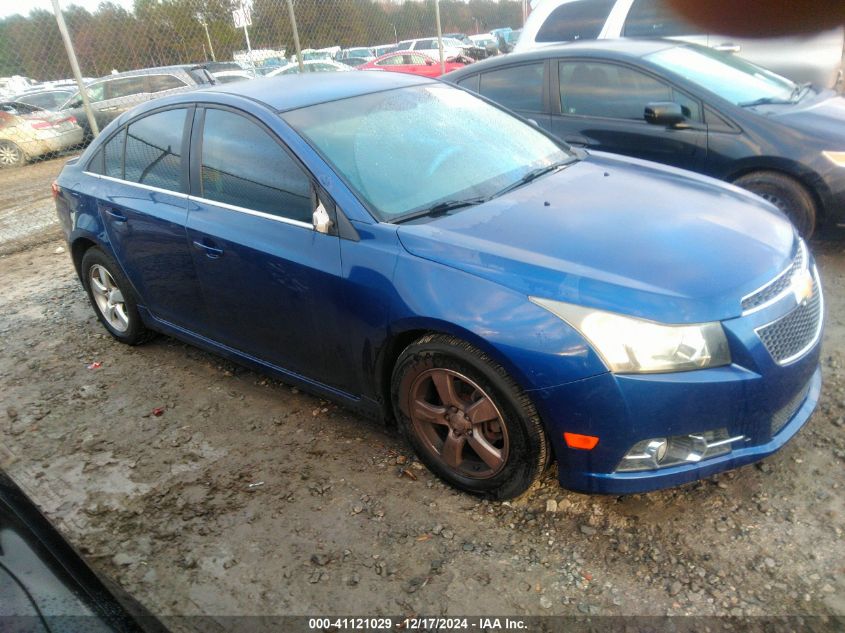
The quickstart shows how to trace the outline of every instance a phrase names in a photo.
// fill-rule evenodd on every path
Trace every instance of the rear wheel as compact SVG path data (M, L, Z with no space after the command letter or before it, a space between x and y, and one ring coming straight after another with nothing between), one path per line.
M14 142L3 140L0 143L0 168L16 167L22 165L27 161L23 152Z
M811 195L801 183L786 175L777 172L767 171L759 171L747 174L734 181L736 185L752 192L772 203L790 219L802 237L807 238L811 237L815 229L816 219L816 205Z
M100 321L113 337L122 342L131 345L137 345L150 339L153 333L144 326L137 309L137 303L130 284L115 261L98 247L92 247L83 255L81 267L83 284Z
M547 463L548 447L541 421L531 401L502 368L476 348L455 337L431 334L421 338L404 350L396 362L392 379L392 395L394 410L402 430L420 458L433 472L452 485L467 492L500 499L512 498L521 494L539 477Z

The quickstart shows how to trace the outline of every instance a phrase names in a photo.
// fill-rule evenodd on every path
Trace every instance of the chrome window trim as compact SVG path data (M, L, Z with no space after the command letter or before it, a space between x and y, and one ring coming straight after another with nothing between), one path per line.
M813 280L819 295L819 319L816 331L811 341L803 348L794 354L779 361L772 358L778 366L785 366L797 360L803 356L819 342L823 328L824 320L824 301L822 288L818 274L817 267L814 265L812 270ZM788 316L793 312L801 307L800 303L792 311L754 329L755 333L762 344L762 337L760 337L760 331Z
M110 181L132 186L159 193L163 193L185 199L189 198L188 194L183 193L157 187L154 186L104 175L102 174L98 174L87 171L83 171L83 174L96 178Z
M197 196L188 195L186 197L189 201L215 205L230 210L242 213L299 227L314 230L313 224L311 224L272 214L222 202Z
M793 261L780 273L770 280L753 291L749 292L740 299L740 305L747 299L762 291L766 288L774 284L785 275L792 271L794 264L794 256ZM742 317L752 314L773 305L791 293L791 289L788 285L783 291L762 304L741 313ZM807 248L804 240L799 240L799 250L802 251L804 265L803 269L809 269L809 261ZM817 281L818 277L814 272L814 277Z
M158 193L162 193L175 196L179 198L195 202L215 205L230 210L303 228L310 230L314 230L313 224L303 222L268 213L234 205L223 202L164 189L153 186L94 173L83 170L83 174L96 178L136 187Z

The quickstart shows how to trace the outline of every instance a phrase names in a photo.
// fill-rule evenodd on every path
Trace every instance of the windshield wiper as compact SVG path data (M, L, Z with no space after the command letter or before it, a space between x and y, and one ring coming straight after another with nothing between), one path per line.
M790 96L790 100L794 103L798 102L802 99L812 86L812 82L804 82L806 83L797 84L793 90Z
M751 107L761 105L788 105L798 103L810 88L812 84L808 83L798 84L793 88L788 99L780 97L763 97L753 100L739 103L739 107Z
M577 161L577 158L571 158L566 160L560 161L544 166L536 168L528 172L517 181L500 190L488 198L491 199L501 196L517 188L529 183L546 174L556 171Z
M479 204L485 202L487 198L481 197L477 198L448 200L437 203L430 207L402 215L392 220L393 224L400 224L415 219L423 217L435 217L443 215L453 210Z

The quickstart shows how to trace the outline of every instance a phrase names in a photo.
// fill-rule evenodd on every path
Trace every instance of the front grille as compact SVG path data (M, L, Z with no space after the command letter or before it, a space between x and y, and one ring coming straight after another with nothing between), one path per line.
M809 350L818 339L821 332L823 299L818 277L814 274L812 285L813 292L809 298L785 316L776 321L757 329L756 331L772 358L780 364L785 364L799 357Z
M808 382L791 400L774 414L771 421L771 436L773 437L782 430L785 425L789 422L803 403L808 393L810 386L810 382Z
M795 276L807 268L809 259L807 255L806 247L803 241L799 241L798 249L789 267L766 285L742 299L741 306L744 313L753 311L770 302L786 291L790 286Z

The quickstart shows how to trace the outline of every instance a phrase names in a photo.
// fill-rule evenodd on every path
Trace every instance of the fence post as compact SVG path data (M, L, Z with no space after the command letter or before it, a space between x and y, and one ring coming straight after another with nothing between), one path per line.
M212 60L216 62L216 58L209 32L207 19L203 13L199 12L195 15L202 26L203 26L209 48L210 53Z
M84 83L73 45L59 4L59 0L52 0L53 9L58 26L68 57L74 77L77 83L92 134L95 138L99 133L99 128L88 98L87 88Z
M435 12L438 42L440 65L441 75L445 74L445 68L444 51L442 39L442 32L440 15L439 0L435 0Z
M293 35L296 53L300 72L304 72L304 68L297 26L292 0L287 0Z

